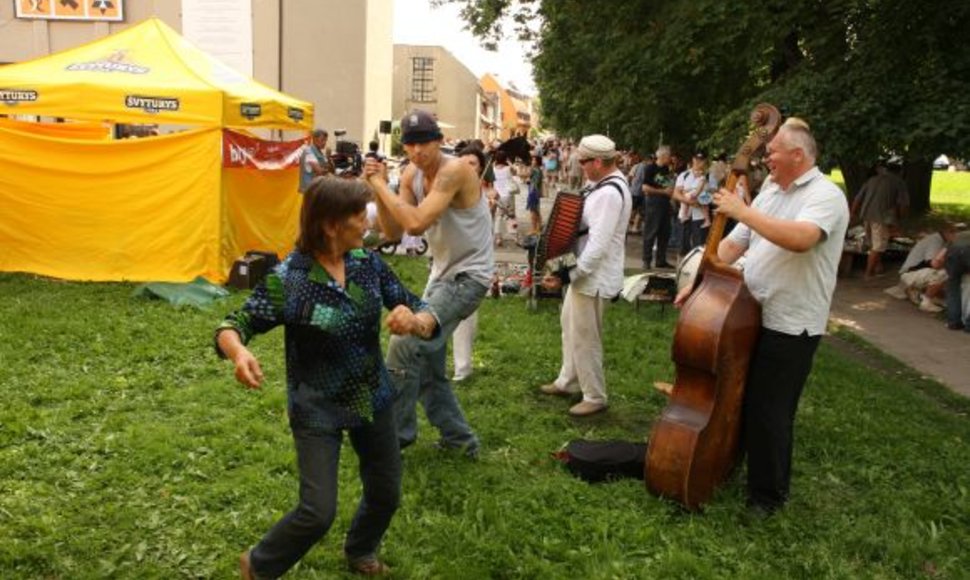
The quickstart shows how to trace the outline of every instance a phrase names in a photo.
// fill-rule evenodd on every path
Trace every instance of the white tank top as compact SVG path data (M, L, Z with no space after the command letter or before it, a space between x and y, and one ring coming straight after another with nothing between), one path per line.
M489 287L494 271L494 257L493 252L490 214L485 196L480 194L478 203L468 208L460 209L450 207L443 212L436 222L429 227L425 233L433 259L428 283L438 280L453 280L458 275L464 273L484 286ZM424 174L417 166L412 186L416 201L420 204L424 197ZM449 156L443 156L445 160L455 159Z

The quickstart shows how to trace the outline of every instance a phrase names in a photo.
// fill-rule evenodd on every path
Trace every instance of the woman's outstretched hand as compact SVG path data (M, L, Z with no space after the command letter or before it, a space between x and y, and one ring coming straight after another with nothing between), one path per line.
M429 312L420 312L416 314L409 308L403 304L395 307L387 317L385 324L392 334L405 335L415 335L423 338L427 338L431 336L437 323L434 317Z

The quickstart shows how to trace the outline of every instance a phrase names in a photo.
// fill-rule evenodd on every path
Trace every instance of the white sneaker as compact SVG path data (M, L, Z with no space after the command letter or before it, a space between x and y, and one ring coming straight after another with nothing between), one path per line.
M451 382L455 383L457 382L461 382L467 379L471 376L471 372L467 374L456 374L451 378Z
M930 298L924 295L921 299L919 306L919 309L922 311L932 313L938 313L943 311L943 308L934 303Z
M907 297L905 289L902 285L896 285L885 289L884 292L888 294L894 298L901 300L905 300Z
M905 292L906 292L907 298L915 305L919 306L921 302L922 294L915 288L907 288Z

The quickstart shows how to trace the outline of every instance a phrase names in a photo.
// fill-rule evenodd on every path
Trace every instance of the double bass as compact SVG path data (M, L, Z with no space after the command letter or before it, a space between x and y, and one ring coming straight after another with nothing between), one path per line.
M667 405L652 428L645 463L645 481L651 493L677 501L689 510L697 510L710 499L716 489L730 474L736 463L739 445L742 402L751 354L759 334L761 321L760 306L745 285L740 271L718 259L717 250L724 233L726 218L723 214L716 214L694 282L694 290L684 305L677 323L672 348L676 377ZM733 192L740 177L746 174L751 156L770 142L780 124L780 114L773 105L759 104L750 115L754 129L735 156L725 188Z

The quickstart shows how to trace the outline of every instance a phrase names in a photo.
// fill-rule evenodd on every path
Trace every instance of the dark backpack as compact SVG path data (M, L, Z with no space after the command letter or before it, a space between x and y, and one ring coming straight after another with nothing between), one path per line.
M564 448L553 456L563 462L568 471L577 477L587 482L596 483L623 478L643 479L647 444L615 440L602 441L572 440Z

